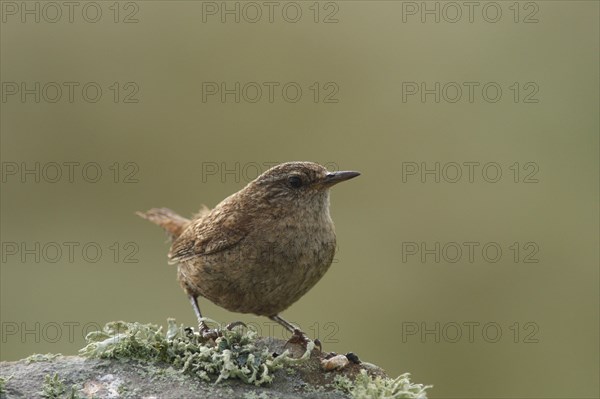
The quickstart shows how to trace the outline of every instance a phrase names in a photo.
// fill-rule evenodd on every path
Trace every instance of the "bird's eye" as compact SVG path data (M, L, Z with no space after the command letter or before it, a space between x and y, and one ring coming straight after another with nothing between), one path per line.
M288 181L291 187L296 188L298 188L302 186L302 179L298 176L292 176L288 178Z

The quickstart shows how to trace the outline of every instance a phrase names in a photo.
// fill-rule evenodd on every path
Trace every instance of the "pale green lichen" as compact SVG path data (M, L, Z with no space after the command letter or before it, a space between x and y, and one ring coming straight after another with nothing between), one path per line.
M267 393L263 392L259 394L258 394L254 392L248 392L244 394L243 399L270 399Z
M44 377L44 381L40 395L48 399L57 399L61 397L66 391L63 380L59 379L58 374L54 374L53 376L47 375Z
M73 385L67 394L67 389L64 384L64 380L60 379L56 372L53 376L47 375L44 376L44 381L41 392L39 392L42 397L49 399L79 399L76 393L76 389Z
M0 376L0 394L1 394L5 393L6 387L7 382L12 378L12 376L6 377Z
M266 348L260 350L256 345L256 332L239 328L222 331L222 335L213 344L204 341L198 334L176 325L175 320L169 319L166 334L162 332L162 327L151 324L116 322L108 323L102 330L89 333L86 338L88 345L80 350L80 354L89 357L127 359L137 359L154 362L166 362L182 372L196 376L202 380L209 381L216 377L215 384L232 377L258 386L272 382L273 378L272 373L282 367L308 358L314 346L309 344L307 350L301 359L292 359L287 351L274 358Z
M26 358L25 361L27 364L39 362L50 362L56 359L58 357L63 355L59 354L53 354L50 353L46 354L34 354Z
M118 386L117 391L120 396L125 396L129 391L128 387L126 385L122 384Z
M341 375L337 375L334 377L333 384L334 388L342 392L346 393L350 393L352 390L354 386L352 382L347 376Z
M394 379L379 377L371 378L365 370L361 370L354 381L344 376L336 376L334 383L337 388L342 391L350 394L353 399L427 399L426 390L432 387L431 385L415 384L410 381L409 373L405 373Z

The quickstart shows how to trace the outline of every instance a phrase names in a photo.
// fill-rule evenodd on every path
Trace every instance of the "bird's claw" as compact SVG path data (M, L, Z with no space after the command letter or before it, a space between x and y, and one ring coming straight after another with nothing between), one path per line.
M321 342L318 338L314 340L315 346L317 346L318 347L320 352L322 352L322 344Z
M244 323L240 321L237 321L227 324L226 329L230 331L231 331L236 327L243 326L241 327L247 328L247 325Z

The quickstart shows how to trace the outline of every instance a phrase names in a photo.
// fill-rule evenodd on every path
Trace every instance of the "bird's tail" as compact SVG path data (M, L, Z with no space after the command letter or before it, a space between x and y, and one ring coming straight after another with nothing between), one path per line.
M173 211L167 208L154 208L144 212L136 212L137 215L158 225L166 231L172 240L175 240L185 229L191 221L179 215Z

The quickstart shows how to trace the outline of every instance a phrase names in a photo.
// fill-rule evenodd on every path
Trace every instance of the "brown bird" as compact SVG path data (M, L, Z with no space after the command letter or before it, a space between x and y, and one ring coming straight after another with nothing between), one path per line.
M321 279L332 263L336 245L334 225L329 212L329 189L335 184L358 176L359 172L349 171L330 172L321 165L310 162L287 162L269 169L239 191L228 197L211 210L205 207L190 221L165 208L152 209L145 213L137 212L141 216L164 228L173 240L168 256L171 264L178 264L178 281L188 296L197 317L200 331L206 337L215 337L216 332L209 329L203 320L196 298L201 296L230 311L267 316L295 334L302 332L278 315L299 299Z

